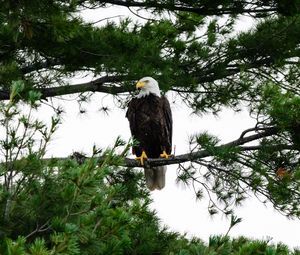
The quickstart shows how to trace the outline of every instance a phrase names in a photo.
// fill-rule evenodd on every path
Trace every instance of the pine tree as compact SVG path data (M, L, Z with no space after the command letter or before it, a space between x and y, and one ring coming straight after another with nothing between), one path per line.
M208 254L216 242L233 255L234 248L243 246L245 254L256 249L268 250L270 254L288 254L286 247L271 247L263 242L222 239L213 239L207 248L200 240L191 241L161 228L155 215L148 207L150 202L141 177L134 169L127 168L138 165L125 158L130 147L118 139L114 147L103 152L96 149L91 157L80 160L76 157L63 160L45 160L44 156L48 143L61 122L61 108L55 108L55 114L48 125L35 118L39 105L56 96L80 93L79 102L87 101L92 93L102 92L114 96L122 108L131 94L134 80L144 76L153 76L158 80L163 91L173 91L197 114L218 114L225 106L236 111L245 110L257 121L256 125L237 135L238 139L225 144L211 133L196 133L190 142L193 151L176 158L158 162L154 160L149 164L168 164L189 162L179 166L179 180L188 183L196 181L199 185L195 195L200 199L206 189L211 195L210 214L221 211L227 215L233 214L234 206L243 203L249 191L273 204L274 208L290 217L299 217L300 193L299 155L300 145L299 128L300 102L299 98L300 54L300 0L254 1L221 1L119 0L103 1L89 0L49 1L25 0L13 1L7 0L0 3L0 109L1 117L0 218L1 254L106 254L110 252L116 254L176 253L189 254L193 250ZM135 14L135 18L123 17L117 21L109 18L94 23L85 21L81 13L86 10L103 9L111 6L127 7ZM254 24L250 30L236 33L235 29L240 19L245 16ZM80 74L89 75L91 81L75 84L71 80ZM125 150L118 156L115 149L121 147ZM140 10L148 14L143 19Z

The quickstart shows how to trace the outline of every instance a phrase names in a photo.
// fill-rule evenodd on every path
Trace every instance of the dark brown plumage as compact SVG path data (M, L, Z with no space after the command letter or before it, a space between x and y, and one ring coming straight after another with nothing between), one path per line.
M164 151L167 154L171 154L172 146L172 115L169 102L166 97L160 95L159 89L157 81L150 77L146 77L137 82L137 88L141 90L138 96L133 98L130 102L125 116L129 119L131 133L134 139L139 143L133 147L133 153L139 158L144 151L148 158L159 158ZM166 166L159 166L161 167L145 168L146 185L150 190L161 189L165 186L165 180Z
M163 96L159 97L150 93L149 95L141 98L133 98L129 104L126 116L128 118L132 135L139 143L138 145L133 147L133 153L139 157L144 149L149 158L158 158L164 149L167 154L171 154L172 146L172 118L170 106L167 98Z

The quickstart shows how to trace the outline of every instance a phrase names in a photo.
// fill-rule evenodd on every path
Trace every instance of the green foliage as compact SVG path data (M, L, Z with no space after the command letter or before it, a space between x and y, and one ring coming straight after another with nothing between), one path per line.
M290 9L286 8L285 1L256 1L252 3L254 14L265 16L253 31L248 31L236 36L233 32L238 13L249 12L248 7L244 1L222 1L214 2L206 1L180 1L175 6L173 1L160 1L156 4L152 1L144 1L140 4L159 19L137 22L125 17L118 22L110 21L92 24L81 18L79 11L91 7L100 9L108 4L104 1L21 1L13 3L8 2L0 6L0 31L1 57L0 78L2 90L7 92L13 80L23 80L26 87L38 89L69 83L68 79L82 70L96 76L123 74L122 84L130 90L126 82L147 75L157 77L164 91L171 89L184 92L182 95L195 111L219 111L222 106L238 107L240 100L251 100L257 91L257 84L265 77L270 78L278 67L283 70L290 69L285 60L300 56L296 46L299 44L299 28L298 1L288 1ZM252 71L266 66L263 74ZM299 70L295 68L291 75L297 76ZM110 1L111 4L122 5L120 1ZM246 78L242 81L237 74L242 74ZM274 12L286 14L271 16ZM218 18L222 14L231 14L225 17ZM135 6L135 1L126 3ZM167 15L163 10L167 10L172 15Z
M65 160L43 159L46 148L59 122L59 116L53 117L50 123L43 123L34 118L32 112L36 109L37 105L33 100L28 102L27 116L25 110L20 118L20 107L25 105L14 99L23 88L22 83L16 82L12 87L11 100L1 105L1 120L6 135L0 139L1 149L4 153L0 165L1 169L0 202L0 253L6 255L17 255L84 254L208 254L293 254L283 245L271 245L264 241L248 240L244 238L230 240L227 236L212 236L207 244L196 238L188 239L184 236L161 227L155 212L149 209L150 199L141 174L132 169L113 167L127 155L129 147L125 142L118 138L112 148L102 151L94 148L92 157L82 161L70 158ZM207 148L213 148L218 141L206 133L197 137L197 141ZM232 215L228 231L242 220ZM115 154L122 149L120 155ZM221 153L217 151L218 156L226 152ZM231 199L224 197L224 201Z
M42 159L45 151L45 147L54 131L58 122L53 121L49 128L31 117L31 111L18 122L19 111L18 104L13 101L1 105L2 114L1 121L5 123L6 135L1 142L1 148L5 153L1 164L0 231L1 235L0 254L133 254L150 254L152 250L159 250L165 247L167 238L173 239L177 236L158 227L158 220L153 213L148 209L149 199L140 175L129 169L114 169L109 163L120 159L114 155L114 150L125 144L119 139L117 140L115 146L81 164L73 160L58 162L51 160L46 161ZM36 139L40 139L39 147L34 146ZM104 157L105 161L98 161L98 156Z
M259 106L259 110L265 112L263 113L272 118L271 120L280 130L284 131L288 130L292 134L296 132L296 130L300 124L299 120L300 114L299 110L300 108L300 97L292 92L291 91L283 92L277 86L269 85L264 90L262 101L261 105ZM299 141L294 140L295 143Z
M205 133L195 136L191 141L191 152L197 152L198 157L192 158L190 163L179 165L179 179L189 185L193 185L198 200L208 193L209 199L208 210L211 215L221 211L226 215L231 215L231 224L229 230L241 220L234 216L234 208L240 205L250 192L272 203L274 208L291 217L300 217L300 169L299 160L300 142L299 57L300 31L299 0L252 1L250 6L247 1L201 1L187 0L174 2L170 0L120 1L57 1L20 0L16 1L1 1L0 9L0 100L8 99L0 104L0 143L2 155L0 166L0 254L251 254L291 254L284 245L271 245L266 241L250 241L242 238L231 241L228 237L212 237L208 245L196 239L189 240L184 237L160 227L157 217L148 207L150 200L140 174L132 169L112 167L121 163L128 151L129 145L118 139L113 147L102 152L95 147L91 159L79 161L73 158L63 161L43 160L47 146L61 121L59 108L48 124L34 117L39 106L45 98L75 92L72 78L82 73L95 77L108 77L105 84L100 83L90 89L89 83L83 85L80 92L97 90L113 94L132 91L132 81L144 76L153 76L158 80L163 91L173 90L196 114L211 113L216 114L226 107L238 111L246 105L250 115L257 120L256 126L244 131L234 142L223 145L218 137ZM142 8L149 15L142 19L123 17L118 20L108 18L94 23L85 21L81 14L86 10L105 8L111 5ZM254 24L250 30L236 33L235 29L239 19L243 13L251 14ZM80 100L88 101L90 95L80 94ZM127 99L121 96L117 99L123 106ZM116 156L116 148L123 151Z

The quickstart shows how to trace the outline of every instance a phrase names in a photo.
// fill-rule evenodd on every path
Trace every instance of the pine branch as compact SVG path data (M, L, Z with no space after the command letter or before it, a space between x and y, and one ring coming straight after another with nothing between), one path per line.
M130 90L128 88L115 86L108 86L103 84L107 83L111 83L120 82L126 80L126 77L122 75L117 75L115 76L104 76L93 81L84 83L65 86L46 88L41 89L42 97L43 98L58 96L85 92L100 92L112 94L115 94L127 92Z
M27 74L31 72L40 70L46 68L50 68L61 64L59 60L48 60L41 62L37 62L25 65L20 68L20 70L23 74Z
M84 83L69 85L52 87L42 88L35 88L35 92L36 91L41 93L41 98L45 99L51 97L67 95L78 93L91 92L99 92L106 93L114 95L127 92L131 92L129 88L112 85L103 85L106 83L113 83L120 82L128 80L134 80L125 75L112 75L110 76L104 76L92 81ZM222 79L236 74L241 71L241 67L237 65L237 68L225 69L222 74L216 75L213 67L211 70L202 70L201 74L200 76L198 72L189 76L193 76L198 83L212 82L216 80ZM46 62L38 66L35 65L24 67L24 73L31 71L35 68L39 69L40 68L46 67L47 63ZM10 92L7 90L0 90L0 100L8 100L10 97ZM244 66L244 71L253 68L257 68L261 65L265 65L267 62L258 61L251 65L246 68ZM170 91L179 91L175 88L171 88ZM267 63L270 65L273 63ZM176 77L174 74L174 80Z
M158 166L178 164L180 163L197 161L197 160L211 156L213 156L211 152L205 149L194 152L175 156L167 159L163 158L149 158L145 163L147 167L154 167ZM233 141L216 147L216 149L226 148L230 147L234 147L242 151L249 151L258 150L266 147L258 145L254 146L241 146L241 145L266 137L271 136L277 133L277 129L273 127L269 127L271 128L266 128L263 132L245 137L241 137ZM117 164L115 165L126 167L142 167L138 161L134 159L130 158L124 158L123 162ZM295 148L291 145L287 145L283 144L279 145L270 146L267 148L276 150L281 149L291 149ZM49 158L44 160L48 161L55 160L65 160L68 158ZM89 159L86 157L80 154L80 163L83 163L82 157ZM104 157L99 157L98 159L100 163L106 158ZM76 156L72 158L76 158Z
M278 11L278 8L271 6L264 8L241 8L240 6L232 7L224 8L226 7L220 7L222 8L217 7L215 8L207 6L190 6L182 4L160 3L157 1L135 1L113 0L109 0L104 2L125 7L136 7L155 8L163 10L174 11L181 11L195 13L201 15L213 15L236 14L253 14L258 13L271 14ZM103 1L100 2L103 3Z
M100 92L112 94L116 94L120 93L129 92L129 88L114 86L103 85L106 83L113 83L123 81L127 79L124 75L116 75L114 76L104 76L90 82L83 83L71 85L53 87L45 88L37 88L34 90L41 92L41 98L45 99L49 97L52 97L72 94L76 93L91 92ZM9 91L2 90L0 93L0 100L7 100L11 97Z

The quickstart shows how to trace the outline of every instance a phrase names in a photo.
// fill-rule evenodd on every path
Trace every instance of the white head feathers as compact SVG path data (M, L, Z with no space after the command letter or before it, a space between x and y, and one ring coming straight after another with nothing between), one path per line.
M137 94L137 98L140 98L149 95L150 93L154 94L159 97L161 96L160 90L159 89L158 82L154 79L151 77L144 77L137 82L136 87L138 89L140 89L140 91L138 95Z

